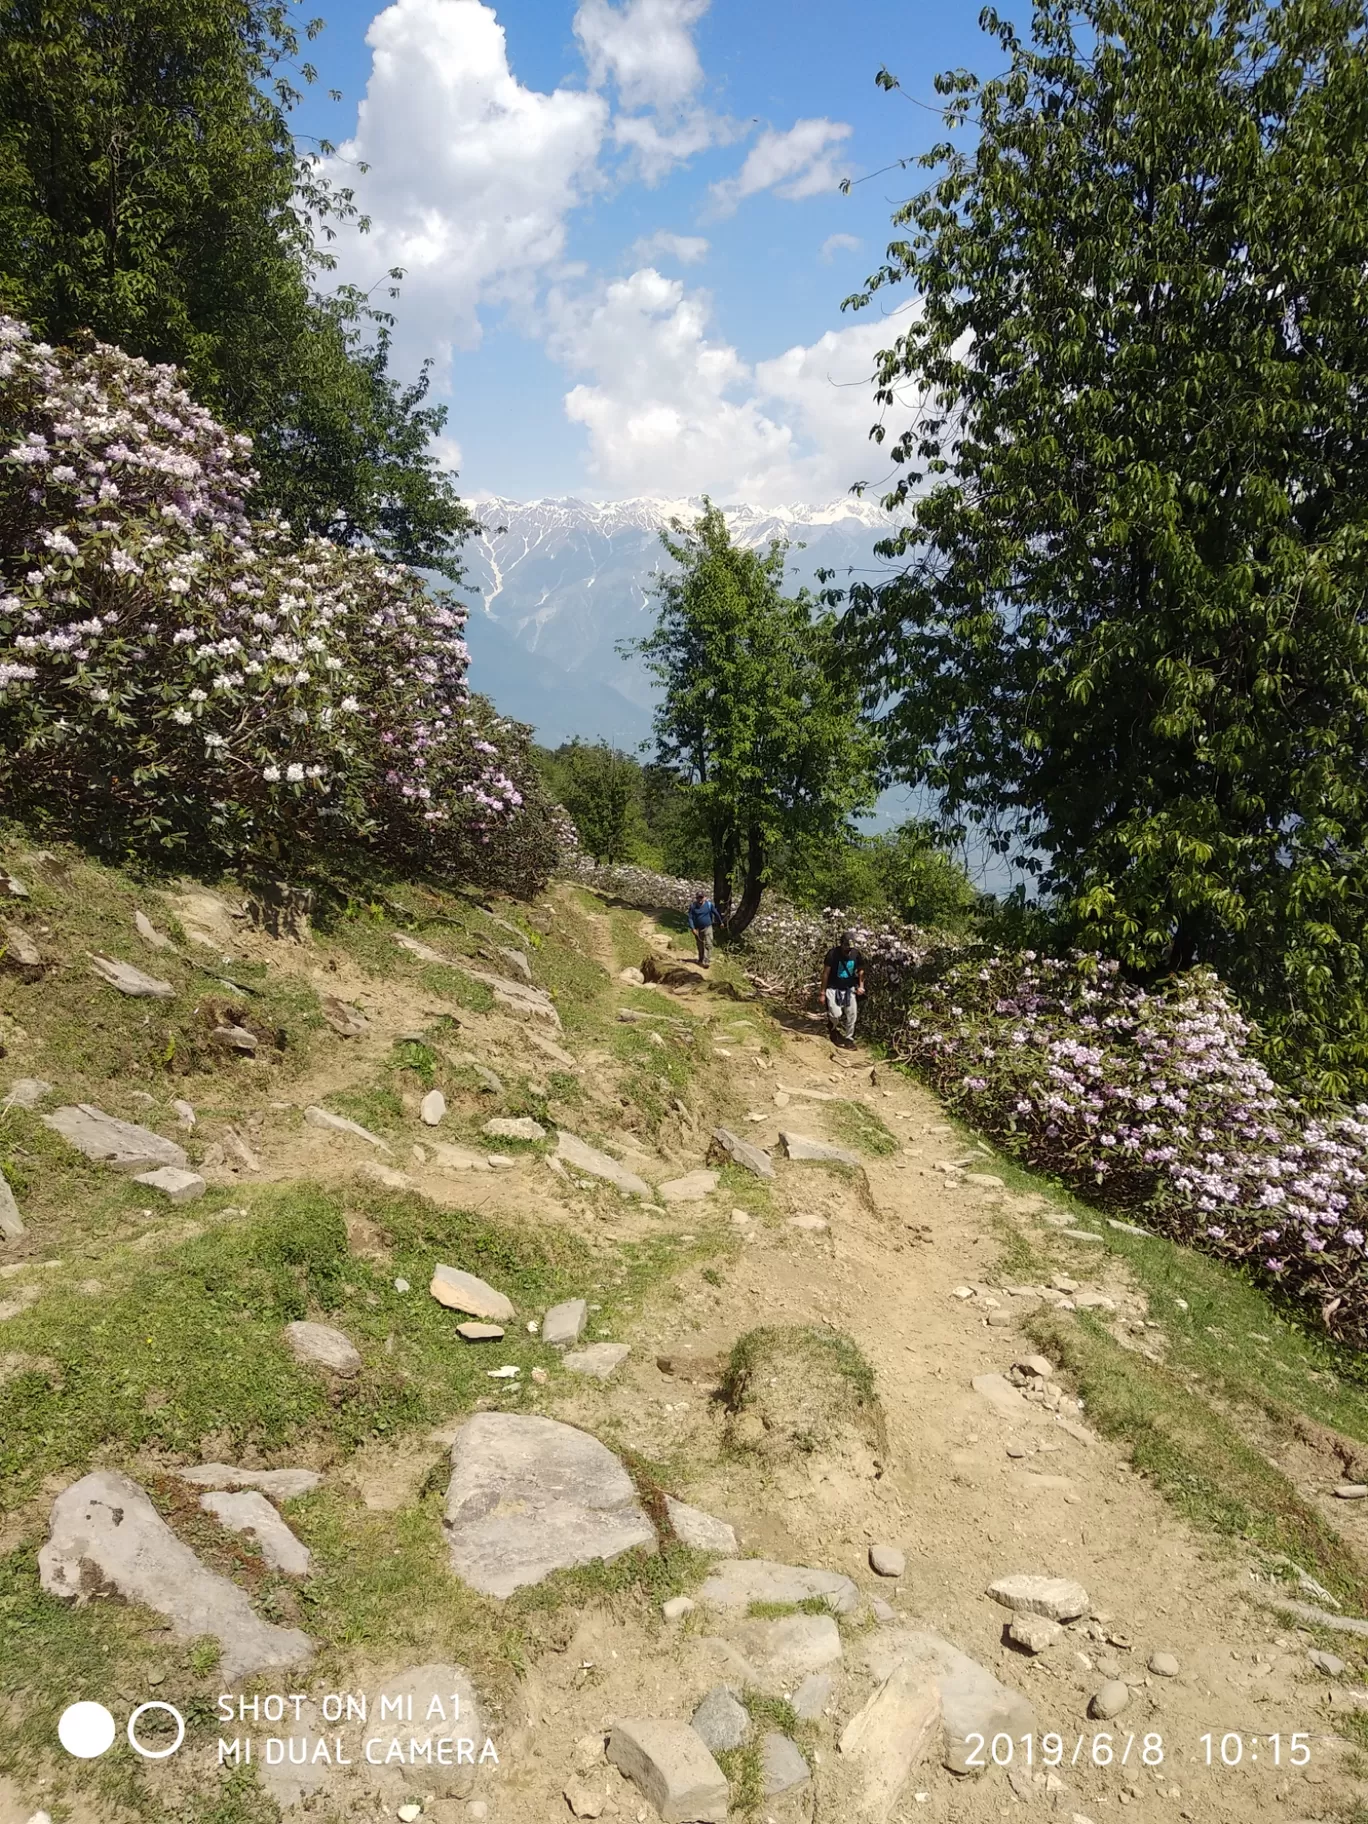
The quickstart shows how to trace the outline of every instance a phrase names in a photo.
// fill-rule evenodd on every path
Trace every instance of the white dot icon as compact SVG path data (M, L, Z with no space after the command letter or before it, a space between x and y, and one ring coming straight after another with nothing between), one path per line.
M96 1702L84 1701L69 1706L59 1719L58 1734L62 1745L74 1758L93 1759L103 1754L112 1746L116 1733L115 1719L107 1708Z

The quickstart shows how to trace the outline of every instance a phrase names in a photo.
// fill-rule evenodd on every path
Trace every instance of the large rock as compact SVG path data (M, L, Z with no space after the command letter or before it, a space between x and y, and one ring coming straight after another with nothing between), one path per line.
M1017 1738L1037 1732L1034 1708L1024 1696L999 1682L991 1673L947 1641L929 1630L879 1629L868 1639L864 1652L865 1667L878 1679L889 1679L899 1667L906 1667L908 1679L934 1682L939 1692L944 1723L943 1765L955 1773L973 1772L970 1757L976 1753L968 1738L981 1735L989 1743L997 1733Z
M500 1322L511 1321L516 1315L514 1306L507 1297L473 1274L445 1265L438 1265L434 1270L429 1289L432 1297L447 1308L461 1311L475 1317Z
M278 1627L259 1619L239 1586L211 1571L166 1526L144 1491L119 1471L98 1469L62 1492L51 1512L48 1542L38 1554L41 1586L55 1597L81 1602L110 1591L164 1616L179 1639L215 1636L221 1648L220 1676L229 1682L272 1668L298 1664L311 1658L314 1644L299 1630Z
M149 976L132 965L97 954L90 954L91 965L96 974L108 985L128 996L138 998L150 998L169 1001L175 997L175 989L169 982Z
M683 1544L693 1549L718 1555L735 1556L738 1548L735 1532L731 1525L671 1496L666 1496L666 1508L676 1535Z
M546 1138L546 1129L532 1117L496 1117L484 1122L481 1131L493 1137L518 1139L526 1141L538 1141Z
M565 1301L550 1308L546 1313L541 1326L541 1338L548 1346L564 1349L576 1344L583 1334L588 1314L587 1302L581 1298Z
M842 1659L842 1644L838 1626L831 1615L796 1614L772 1619L749 1619L730 1625L732 1643L754 1669L755 1675L765 1689L788 1691L809 1674L816 1672Z
M747 1739L751 1730L750 1715L727 1684L718 1684L711 1689L697 1707L691 1719L691 1726L713 1754L739 1748Z
M42 1117L44 1124L91 1160L109 1165L122 1172L137 1173L168 1166L184 1170L188 1163L187 1153L180 1146L143 1127L114 1118L92 1105L63 1106Z
M661 1201L667 1204L672 1204L703 1201L717 1190L720 1175L714 1170L701 1169L660 1185L658 1193Z
M787 1130L781 1130L780 1136L788 1158L795 1161L831 1162L857 1166L862 1163L859 1156L848 1149Z
M318 1106L308 1106L304 1112L304 1119L308 1124L321 1129L353 1135L379 1150L388 1153L392 1150L385 1141L354 1121Z
M854 1816L871 1824L886 1824L913 1770L941 1750L942 1702L936 1681L913 1663L899 1665L847 1724L839 1743L840 1755L852 1770Z
M740 1559L714 1572L701 1586L698 1599L714 1607L743 1611L756 1602L796 1604L820 1597L835 1614L850 1614L858 1607L859 1595L856 1585L845 1574L813 1568L788 1566L763 1560Z
M480 1593L502 1598L561 1569L598 1560L611 1560L636 1547L655 1551L656 1535L624 1466L601 1442L584 1432L545 1417L487 1411L474 1415L460 1430L451 1449L452 1472L444 1521L452 1566L457 1575Z
M162 1166L152 1171L136 1174L133 1181L148 1188L156 1190L173 1203L182 1203L194 1200L203 1195L207 1189L206 1180L199 1174L173 1166Z
M616 1720L607 1747L608 1759L635 1783L659 1814L663 1824L725 1824L728 1807L728 1782L704 1743L688 1723L672 1719L627 1718Z
M346 1336L333 1327L309 1321L296 1321L287 1325L284 1333L287 1344L296 1360L306 1365L321 1366L340 1378L347 1379L358 1375L362 1365L360 1354Z
M768 1154L761 1149L747 1142L727 1128L719 1126L712 1131L712 1145L733 1162L763 1179L772 1179L774 1175L773 1164Z
M0 1236L8 1240L18 1240L25 1234L25 1226L12 1191L2 1171L0 1171Z
M317 1471L301 1468L257 1469L213 1463L179 1468L173 1472L178 1479L202 1488L220 1490L257 1489L277 1500L289 1500L310 1492L320 1486L323 1478Z
M214 1491L201 1496L199 1504L202 1510L211 1514L229 1531L247 1536L255 1541L267 1566L288 1576L303 1577L308 1575L311 1561L309 1551L290 1529L263 1493L252 1489L234 1491Z
M650 1198L650 1185L605 1153L572 1134L563 1130L558 1135L557 1148L554 1156L566 1164L588 1175L610 1183L625 1194Z
M1056 1622L1066 1622L1088 1613L1091 1604L1087 1590L1075 1580L1022 1573L1000 1578L990 1585L986 1593L996 1602L1009 1609L1039 1615Z

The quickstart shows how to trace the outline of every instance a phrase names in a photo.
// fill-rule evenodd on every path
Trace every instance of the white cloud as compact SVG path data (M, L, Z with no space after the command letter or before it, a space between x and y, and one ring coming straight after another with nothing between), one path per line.
M397 0L374 19L366 36L374 62L354 134L328 168L335 181L350 183L374 223L370 235L347 244L340 255L344 276L370 286L390 265L405 267L400 314L402 348L449 355L452 346L473 347L480 340L479 306L492 300L528 305L564 252L566 217L598 183L598 159L608 126L609 106L598 94L567 90L542 93L519 84L509 68L504 32L492 8L478 0ZM354 168L359 160L372 167L362 176Z
M848 233L834 233L825 239L819 251L819 256L825 264L830 264L837 253L843 251L858 252L862 245L861 239Z
M462 451L459 442L449 435L443 434L432 439L429 444L429 452L435 459L440 469L458 474L462 466Z
M630 154L633 171L647 185L654 186L676 166L712 146L731 143L745 131L732 121L700 108L688 110L671 119L662 128L661 117L653 114L615 116L612 127L613 141Z
M836 147L853 132L849 124L817 118L799 120L786 133L767 128L752 147L738 174L710 186L718 213L731 214L743 199L770 188L786 200L799 200L835 189L846 169L836 156Z
M648 108L667 111L681 108L701 84L703 72L691 35L693 27L707 10L710 0L628 0L619 8L604 0L582 0L572 26L583 50L591 84L598 89L612 80L624 109Z
M709 251L710 243L703 237L681 235L666 231L659 231L649 236L638 239L631 249L634 258L643 263L648 263L657 256L671 258L683 264L695 263L703 259Z
M588 435L588 471L606 496L712 494L717 498L765 505L833 500L860 479L880 479L888 466L867 439L875 415L872 381L875 353L893 338L887 320L864 320L751 367L732 345L709 337L710 297L647 266L584 297L551 294L549 350L571 370L585 376L565 395L565 411Z

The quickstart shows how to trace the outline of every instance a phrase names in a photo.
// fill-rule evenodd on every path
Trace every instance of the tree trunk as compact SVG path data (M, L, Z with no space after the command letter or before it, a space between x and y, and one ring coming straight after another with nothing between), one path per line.
M764 889L765 846L759 829L752 825L748 835L744 880L741 898L734 914L728 921L728 934L730 938L740 937L759 911Z

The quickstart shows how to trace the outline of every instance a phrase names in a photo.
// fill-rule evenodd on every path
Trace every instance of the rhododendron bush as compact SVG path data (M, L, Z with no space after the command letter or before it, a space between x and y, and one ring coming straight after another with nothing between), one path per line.
M1048 958L1029 951L1007 954L904 927L871 929L836 911L817 916L777 906L754 925L736 954L764 985L813 1007L823 951L842 927L852 928L869 965L862 1029L933 1084L956 1112L1022 1159L1079 1189L1102 1206L1141 1216L1151 1228L1232 1263L1314 1306L1334 1333L1368 1346L1368 1106L1314 1116L1272 1078L1257 1057L1252 1029L1214 973L1199 968L1149 992L1123 979L1119 964L1090 953ZM620 868L586 870L593 885L645 904L683 906L694 884Z
M525 735L468 692L463 607L426 589L415 572L319 539L295 540L283 520L249 518L251 443L226 431L183 391L175 369L151 366L91 340L74 352L37 344L23 325L0 316L0 776L7 810L115 848L225 862L281 860L292 866L358 846L390 864L538 885L554 860L554 829L528 763Z

